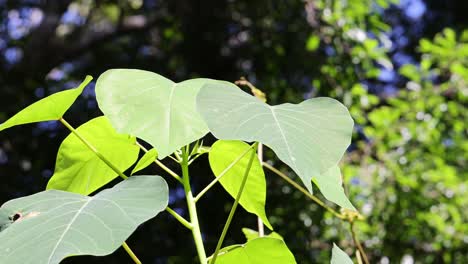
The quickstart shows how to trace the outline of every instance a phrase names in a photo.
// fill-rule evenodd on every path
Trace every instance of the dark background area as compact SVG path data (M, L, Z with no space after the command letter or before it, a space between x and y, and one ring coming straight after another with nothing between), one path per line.
M468 27L468 1L402 0L398 3L383 1L272 1L214 0L198 1L164 0L90 1L0 0L0 123L24 107L52 93L76 86L88 74L96 78L109 68L135 68L153 71L176 81L197 77L205 77L234 81L243 76L267 93L270 104L297 102L309 97L330 96L346 102L352 86L359 83L380 101L376 106L387 105L386 100L399 94L409 80L397 71L404 64L419 65L421 52L417 47L422 38L431 39L448 26L459 33ZM56 153L68 130L57 122L47 122L8 129L0 134L0 202L42 191L53 173ZM344 239L344 248L351 248L345 228L328 228L337 224L325 211L288 187L276 177L268 173L267 214L277 230L283 237L299 263L324 263L329 259L331 242ZM190 233L164 212L143 225L129 238L128 243L144 263L196 263L196 253ZM375 245L367 242L372 263L409 263L408 256L417 263L464 263L468 246L468 235L460 245L432 249L427 252L413 244L407 245L402 234L408 231L404 229L391 236L387 235ZM207 252L212 253L233 200L218 186L199 202L199 215ZM64 117L75 127L101 114L95 101L93 82ZM241 227L256 228L256 218L239 209L224 245L245 242ZM195 193L203 188L213 178L205 155L193 164L191 171ZM124 250L119 249L116 253L102 258L86 257L70 258L63 263L131 263ZM170 205L186 217L184 192L171 177L165 177L171 185ZM379 47L385 48L381 55L368 52L357 61L358 47L367 48L357 40L363 32L369 39L377 39ZM358 120L354 142L349 151L363 148L358 144L369 142ZM359 210L365 210L354 191L350 201L356 201ZM364 241L372 241L372 231L364 228ZM155 166L144 172L166 175ZM171 169L178 171L176 164L170 160L164 160ZM342 14L338 14L336 2L343 3ZM377 221L385 224L392 221L383 217ZM452 254L450 259L443 256L447 249ZM425 259L420 258L420 253L433 256ZM267 152L267 159L274 160L272 153ZM353 180L345 177L346 184ZM314 35L319 42L314 44Z

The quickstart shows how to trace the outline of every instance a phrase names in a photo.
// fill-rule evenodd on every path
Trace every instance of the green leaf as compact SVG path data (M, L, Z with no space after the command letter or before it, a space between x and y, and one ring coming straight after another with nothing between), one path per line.
M154 217L160 212L165 209L168 203L168 187L163 178L154 176L136 176L122 182L110 189L105 190L92 197L68 192L53 190L46 191L7 202L0 209L0 215L4 216L0 221L0 225L10 224L7 228L0 232L0 258L3 263L29 263L56 264L68 256L83 255L103 256L114 252L135 230L142 223ZM16 214L19 219L13 222L6 216L12 217Z
M0 125L0 131L14 126L31 123L55 120L59 120L70 107L81 93L88 83L92 80L92 76L87 76L83 82L76 88L63 91L53 94L30 105Z
M270 106L251 96L233 85L216 85L208 84L201 89L197 97L197 107L214 136L220 139L252 141L258 141L270 147L278 156L281 160L287 164L298 174L309 191L312 192L312 177L321 178L326 171L338 163L351 141L353 122L346 107L334 99L328 98L318 98L310 99L296 105L287 103L275 106Z
M343 251L335 244L333 244L331 263L332 264L353 264L353 263L349 256Z
M119 175L107 165L93 152L74 134L70 134L62 143L58 151L54 175L48 182L47 189L54 189L67 191L87 195L93 192L106 184ZM134 164L138 158L139 148L136 144L136 139L132 136L117 133L105 116L102 116L91 120L77 128L76 131L89 142L105 157L121 171L124 171Z
M243 245L236 245L227 247L221 250L218 256L216 263L221 264L236 264L240 263L245 264L257 264L261 263L276 264L289 264L296 263L295 258L286 245L283 240L269 237L262 237L250 241Z
M219 181L226 191L235 199L241 186L243 176L250 160L251 153L255 150L245 143L240 141L229 141L219 140L213 144L209 153L209 162L214 175L217 177L244 154L245 154L236 164L229 169L226 173ZM273 229L269 222L265 212L266 190L266 182L264 172L258 158L254 158L243 192L238 203L247 211L256 215L261 218L264 223L268 228Z
M137 164L134 168L131 173L132 175L137 172L144 169L154 162L158 155L157 151L153 148L144 154L143 157L139 160Z
M259 232L255 230L248 228L242 228L242 232L243 232L248 242L252 240L260 237ZM275 232L271 232L271 233L263 237L269 237L283 240L283 237L277 233Z
M96 96L100 108L110 120L113 125L119 132L134 135L148 142L158 150L158 158L162 159L184 146L204 136L208 131L206 125L195 108L195 99L200 88L206 83L223 83L225 82L208 79L193 79L184 81L180 83L176 83L162 76L152 72L132 69L114 69L107 71L100 76L96 85Z
M344 191L342 184L342 179L340 170L338 166L334 166L331 168L320 177L314 177L313 179L326 199L335 203L342 207L347 209L356 210L347 197Z

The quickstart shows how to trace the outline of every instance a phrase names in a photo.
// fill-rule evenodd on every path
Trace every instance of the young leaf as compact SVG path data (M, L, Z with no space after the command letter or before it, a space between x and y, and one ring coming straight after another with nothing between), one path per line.
M132 171L131 174L132 175L137 172L144 169L154 162L158 155L157 151L153 148L144 154L142 158L139 160L137 164Z
M14 126L31 123L55 120L59 120L70 107L81 93L88 83L92 80L92 76L87 76L83 82L76 88L63 91L53 94L30 105L0 125L0 131Z
M334 166L331 168L320 177L314 177L313 179L326 199L333 202L342 207L352 210L356 210L347 197L344 191L342 184L341 172L338 166Z
M282 239L267 237L260 237L252 240L243 245L238 245L230 246L220 250L216 263L219 264L236 264L240 263L247 264L256 264L260 263L277 264L292 264L296 262L294 257Z
M230 85L218 84L207 84L200 91L197 97L197 108L203 117L213 135L219 139L254 141L260 142L271 148L283 162L287 164L298 174L309 191L312 192L312 185L311 181L313 176L320 177L330 168L338 163L350 143L353 125L353 121L346 107L334 99L328 98L318 98L310 99L296 105L287 103L275 106L271 106Z
M196 96L200 88L207 83L221 83L225 82L208 79L193 79L184 81L180 83L176 83L162 76L152 72L130 69L115 69L107 71L100 76L96 85L96 96L100 108L119 132L134 135L148 142L158 150L158 158L162 159L184 146L204 136L209 131L205 123L196 110L195 105Z
M68 191L85 195L88 195L106 184L118 176L118 174L110 168L75 135L71 133L62 143L58 152L56 162L55 171L52 177L48 182L47 189L54 189ZM77 128L77 132L93 145L100 153L116 166L119 170L124 171L136 162L138 158L139 149L136 144L136 139L132 136L117 133L105 116L102 116L91 120Z
M68 192L53 190L46 191L7 202L0 209L0 215L7 215L15 221L0 233L0 258L3 263L32 263L57 264L66 257L77 255L89 255L100 256L107 255L115 251L134 231L140 224L154 217L160 212L165 209L168 203L168 187L163 178L155 176L136 176L124 181L109 189L103 191L92 197ZM0 220L0 225L11 221L5 217Z
M335 244L333 244L331 263L332 264L353 264L353 263L349 256L343 251Z
M229 141L219 140L213 144L209 153L209 162L212 170L215 176L219 177L221 173L247 151L248 153L245 155L230 169L226 173L219 181L225 190L235 199L240 187L245 170L249 162L250 154L255 149L251 148L249 152L249 145L240 141ZM265 213L266 185L264 171L259 161L256 157L253 162L241 197L239 201L240 205L247 211L256 215L261 218L264 223L268 228L273 229Z

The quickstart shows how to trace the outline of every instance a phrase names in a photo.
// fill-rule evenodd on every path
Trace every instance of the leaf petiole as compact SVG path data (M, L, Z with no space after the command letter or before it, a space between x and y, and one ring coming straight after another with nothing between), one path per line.
M195 202L198 202L199 199L215 184L225 175L229 172L229 170L233 167L254 147L254 145L252 145L247 149L242 154L220 173L221 174L217 177L204 188L195 198Z
M93 152L108 166L121 177L125 179L129 178L122 172L117 168L99 152L92 144L83 137L81 135L78 131L76 131L63 117L58 120L66 127L75 135Z
M181 177L174 172L157 159L155 159L154 162L165 171L181 183L183 183ZM149 151L143 146L137 142L136 144L145 152Z
M215 264L216 259L223 242L228 230L233 217L238 205L248 177L251 168L255 157L257 146L258 148L258 142L256 142L251 146L256 150L254 151L253 151L250 157L249 162L246 168L241 185L240 186L239 190L233 205L230 212L227 220L225 224L221 235L218 241L212 260L209 264Z
M122 246L128 254L136 264L142 264L141 262L131 249L125 241Z

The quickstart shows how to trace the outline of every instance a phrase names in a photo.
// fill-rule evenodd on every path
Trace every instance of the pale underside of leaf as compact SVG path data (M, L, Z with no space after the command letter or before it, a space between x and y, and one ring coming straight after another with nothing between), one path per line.
M206 125L195 108L196 95L201 87L207 82L222 83L224 82L208 79L192 79L177 83L153 72L130 69L115 69L104 72L99 78L96 85L96 96L100 108L119 132L131 134L148 142L158 150L158 158L162 159L184 146L204 136L208 131Z
M349 200L346 195L344 189L342 185L342 178L340 170L338 166L334 166L331 168L320 177L314 177L313 180L316 183L324 197L329 200L344 208L352 210L356 210L355 208Z
M85 80L76 88L63 91L53 94L34 103L25 108L9 119L0 125L0 131L14 126L31 123L55 120L59 120L70 107L81 93L88 83L92 80L92 76L87 76Z
M78 194L53 190L46 191L7 202L0 209L0 215L16 213L21 213L22 217L0 233L0 258L2 263L41 264L56 264L66 257L76 255L88 255L101 256L110 254L118 248L134 231L140 224L152 218L167 207L168 199L168 187L163 178L155 176L135 176L118 184L111 189L105 190L92 197L85 196ZM10 220L3 218L0 224Z
M200 91L197 97L197 108L206 122L211 132L219 139L242 140L250 142L255 141L261 142L272 149L280 159L292 168L299 176L308 190L312 193L312 177L320 177L332 167L337 165L350 143L353 125L353 121L345 107L336 100L329 98L316 98L307 100L299 104L295 105L289 103L273 106L264 103L233 85L217 85L207 84Z
M353 263L350 257L342 250L335 244L333 244L331 263L332 264L353 264Z
M75 135L72 132L62 143L58 152L54 174L48 182L47 189L52 189L68 191L86 195L90 194L116 178L118 174L106 164ZM91 120L77 128L77 132L89 142L120 171L124 171L134 164L138 158L139 148L136 144L136 139L128 135L117 133L105 115Z

